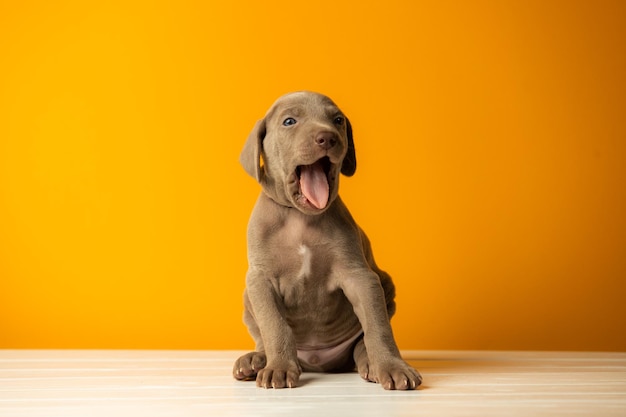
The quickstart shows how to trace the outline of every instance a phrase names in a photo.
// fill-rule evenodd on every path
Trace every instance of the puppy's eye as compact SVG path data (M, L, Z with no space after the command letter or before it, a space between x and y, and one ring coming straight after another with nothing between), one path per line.
M341 116L338 116L334 118L333 123L336 125L342 125L344 123L345 119L345 118Z
M294 118L288 117L290 118L286 118L283 122L283 125L286 126L290 126L296 124L297 122Z

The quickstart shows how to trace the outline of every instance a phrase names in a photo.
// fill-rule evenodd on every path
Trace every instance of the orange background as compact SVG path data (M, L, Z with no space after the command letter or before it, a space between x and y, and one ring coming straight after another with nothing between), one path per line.
M244 229L260 187L238 166L238 154L250 129L276 97L291 90L317 90L331 96L348 115L354 128L359 168L354 178L342 179L341 195L372 240L378 263L392 274L398 289L398 312L392 323L401 349L527 349L626 350L626 3L621 1L419 1L217 2L186 1L54 2L42 1L0 2L0 348L251 348L253 344L241 321L246 252Z

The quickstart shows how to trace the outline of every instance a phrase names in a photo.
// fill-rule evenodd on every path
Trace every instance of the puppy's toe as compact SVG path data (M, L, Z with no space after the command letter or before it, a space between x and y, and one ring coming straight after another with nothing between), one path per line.
M384 388L388 389L405 390L413 390L417 388L421 383L421 376L416 371L414 372L406 371L408 372L398 372L391 376L393 380Z
M400 360L393 363L381 366L376 374L374 378L376 382L380 383L385 390L414 390L421 384L422 380L421 375L413 368L403 361Z
M285 388L295 388L298 383L301 370L297 364L293 366L266 367L258 372L256 382L258 387L269 389L270 388L278 389Z
M257 373L265 367L266 363L266 357L264 353L260 352L251 352L240 357L235 363L233 369L233 375L235 379L242 380L252 380L256 379Z
M362 379L367 380L365 381L376 382L369 376L371 375L370 368L369 357L368 359L367 353L363 347L360 351L355 357L355 362L358 374L360 375Z
M360 375L362 379L367 380L368 380L369 370L369 363L366 359L361 361L356 361L356 366L358 374Z
M290 385L287 384L287 372L280 370L264 369L259 372L257 379L257 386L267 389L271 388L278 389L289 387L293 387L295 385L293 383Z

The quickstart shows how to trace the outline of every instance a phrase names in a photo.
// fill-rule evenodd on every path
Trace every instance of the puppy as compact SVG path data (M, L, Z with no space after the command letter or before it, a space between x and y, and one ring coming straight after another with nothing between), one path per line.
M248 227L248 268L244 298L244 321L256 344L256 350L240 357L234 365L233 374L237 380L256 380L257 386L265 388L296 387L301 371L338 372L356 370L366 380L379 383L386 389L412 390L421 384L421 375L402 359L394 339L389 321L395 310L395 289L389 275L377 267L367 237L354 220L338 195L340 173L351 177L356 171L356 159L351 126L347 118L328 97L313 92L296 92L280 97L261 120L256 123L245 144L239 160L246 171L261 184L262 190L251 215Z

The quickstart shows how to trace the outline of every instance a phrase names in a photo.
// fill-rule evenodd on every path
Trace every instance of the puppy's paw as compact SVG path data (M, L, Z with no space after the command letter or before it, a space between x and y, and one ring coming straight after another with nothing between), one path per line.
M297 386L301 372L302 372L300 365L297 361L285 361L284 363L270 364L258 372L256 380L257 386L263 388L293 388Z
M415 390L422 382L422 378L418 371L399 358L396 358L376 365L369 364L368 374L364 378L372 382L380 383L385 390Z
M250 352L238 358L233 367L233 375L236 380L255 380L259 371L261 371L266 365L266 356L264 352Z

